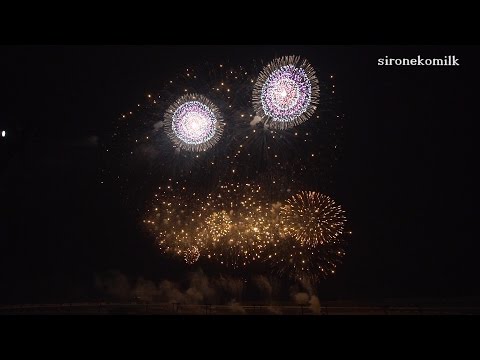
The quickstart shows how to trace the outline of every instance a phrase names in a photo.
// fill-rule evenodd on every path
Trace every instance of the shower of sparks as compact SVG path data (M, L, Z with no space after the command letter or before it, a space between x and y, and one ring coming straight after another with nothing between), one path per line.
M315 111L318 103L319 91L318 79L313 68L306 60L302 60L297 56L289 56L276 59L264 67L258 78L253 90L253 102L254 108L257 113L271 128L284 129L292 127L302 123L309 119Z
M215 259L222 264L234 267L245 266L250 263L262 259L268 244L274 240L274 223L271 219L270 204L266 199L261 187L257 185L228 183L222 186L214 193L209 194L203 204L202 211L207 214L204 222L199 225L197 232L199 234L197 244L202 244L202 248L209 258Z
M181 255L194 244L194 234L196 217L199 215L198 210L191 205L194 202L198 203L199 199L188 191L186 187L175 186L171 184L166 186L159 187L154 196L152 208L148 210L147 217L144 222L151 233L155 235L158 246L167 254L177 255Z
M183 257L186 262L192 264L201 258L230 268L246 267L254 263L260 264L281 274L296 279L308 279L314 281L335 273L335 268L344 254L341 237L345 221L344 213L328 196L312 192L302 192L287 200L286 204L270 202L261 186L253 184L225 183L212 192L202 196L188 191L185 187L174 189L170 186L156 194L152 207L144 221L152 233L156 236L159 246L164 252Z
M282 276L297 280L307 280L314 283L322 279L335 274L337 266L340 264L345 253L343 246L343 241L339 240L328 244L312 246L300 243L295 239L291 237L287 237L279 243L276 249L277 256L271 258L269 262L269 267L276 273Z

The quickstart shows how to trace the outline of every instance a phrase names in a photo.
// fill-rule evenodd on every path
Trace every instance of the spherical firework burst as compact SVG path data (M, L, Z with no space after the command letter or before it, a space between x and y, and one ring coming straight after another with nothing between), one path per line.
M210 238L212 242L217 242L223 237L227 235L230 231L232 227L232 223L231 219L229 215L226 211L223 210L218 212L214 212L205 219L205 224L206 236Z
M288 56L272 60L261 72L254 87L253 94L253 102L254 108L257 113L269 126L279 129L284 129L292 127L302 123L309 119L313 114L316 109L316 104L318 103L319 91L318 79L313 68L307 60L303 60L297 56Z
M184 251L184 259L187 264L193 264L197 262L200 256L200 252L197 246L191 246Z
M293 237L302 243L312 246L327 244L335 241L343 233L345 221L344 211L328 196L314 191L302 191L288 200L286 205L281 210L282 224L284 233Z
M165 124L167 133L173 143L181 149L197 152L204 151L210 148L217 143L223 131L223 119L218 107L205 97L198 94L188 94L181 97L172 104L167 110L165 114Z
M101 144L103 165L101 169L101 184L114 184L126 205L134 211L144 204L152 189L165 182L169 179L180 180L188 179L190 187L202 188L215 186L225 171L225 165L231 161L224 155L231 152L231 148L236 141L232 138L238 136L240 125L245 126L245 120L254 115L251 105L251 90L255 81L253 68L225 63L215 63L189 64L188 68L172 68L164 82L159 82L158 87L145 94L145 99L138 101L123 110L114 121L109 137L102 138ZM188 151L183 149L205 147L204 145L188 145L176 137L171 127L166 124L166 111L184 94L203 94L219 111L210 108L217 118L219 130L224 129L215 145L207 151ZM217 131L215 137L209 140L209 144L214 144L221 131ZM182 147L176 145L178 140Z

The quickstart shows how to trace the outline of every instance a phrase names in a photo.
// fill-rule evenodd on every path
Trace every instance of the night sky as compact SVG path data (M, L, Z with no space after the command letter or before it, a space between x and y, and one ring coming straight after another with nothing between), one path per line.
M474 114L478 114L478 95L480 52L478 47L423 46L237 46L0 46L0 131L5 130L8 136L0 139L0 303L25 303L94 300L99 297L93 282L96 274L115 269L133 278L142 277L153 280L178 277L186 269L180 264L166 260L153 244L141 234L137 219L124 206L116 189L100 183L103 164L100 144L111 135L112 125L121 113L133 107L180 69L203 62L249 62L253 59L268 61L278 56L297 54L305 57L323 72L334 74L345 117L343 149L335 166L333 186L338 199L348 212L349 227L352 231L346 256L336 275L321 283L320 297L331 299L436 298L455 298L480 295L478 255L480 247L475 236L473 173L478 162L474 153ZM418 67L376 66L379 57L411 58L420 55L425 58L454 55L461 60L458 67Z

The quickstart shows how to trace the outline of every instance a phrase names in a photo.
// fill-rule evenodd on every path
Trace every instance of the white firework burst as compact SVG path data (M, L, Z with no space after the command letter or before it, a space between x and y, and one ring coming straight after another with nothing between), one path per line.
M218 108L208 99L202 95L196 94L187 94L176 100L167 110L165 114L165 121L166 131L169 137L179 149L196 152L205 151L215 145L222 135L224 125L222 116Z
M268 125L273 128L280 129L285 129L293 127L306 121L312 116L315 111L319 96L319 89L318 80L315 74L315 70L308 61L297 56L285 56L274 60L264 67L259 76L254 86L252 99L254 108L258 116Z

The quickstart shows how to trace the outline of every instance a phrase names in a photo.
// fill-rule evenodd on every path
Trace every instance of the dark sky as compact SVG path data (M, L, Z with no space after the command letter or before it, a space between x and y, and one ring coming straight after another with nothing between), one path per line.
M136 222L122 207L114 190L99 185L100 154L91 137L106 138L117 115L130 108L178 69L201 62L269 60L276 56L298 54L306 57L325 72L334 74L346 117L344 149L336 168L336 184L339 201L348 209L350 225L353 232L347 257L337 276L323 284L322 293L331 298L440 297L480 296L478 255L480 247L474 234L476 222L473 215L474 187L473 173L478 162L474 153L474 116L478 111L480 49L476 47L419 46L276 46L0 46L0 131L6 129L8 136L0 141L0 303L56 301L87 299L94 296L93 281L95 273L115 268L129 275L157 279L182 271L181 267L164 262L151 244L140 239ZM377 58L386 57L441 57L454 54L460 60L460 67L377 67Z

